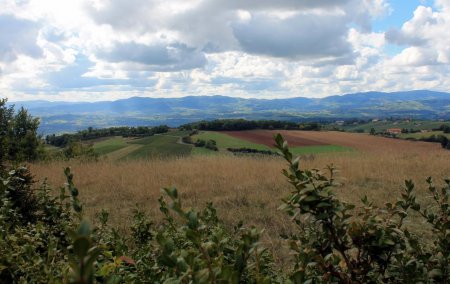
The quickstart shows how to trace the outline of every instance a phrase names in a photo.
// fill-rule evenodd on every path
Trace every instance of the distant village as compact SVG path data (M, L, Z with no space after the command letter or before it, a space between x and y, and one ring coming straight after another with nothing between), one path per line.
M336 120L331 124L335 126L334 129L344 131L346 127L351 128L354 126L363 125L368 125L373 124L374 127L378 126L378 131L376 134L386 135L391 136L395 136L402 133L425 133L432 132L434 129L420 129L424 121L407 118L382 118L373 118L371 119L358 119L340 120ZM358 129L352 130L355 132L366 132L362 129L356 128ZM379 126L382 125L387 127L380 131ZM444 119L439 119L438 122L444 122ZM373 129L370 134L375 134L374 131ZM408 127L405 127L405 124L408 124Z

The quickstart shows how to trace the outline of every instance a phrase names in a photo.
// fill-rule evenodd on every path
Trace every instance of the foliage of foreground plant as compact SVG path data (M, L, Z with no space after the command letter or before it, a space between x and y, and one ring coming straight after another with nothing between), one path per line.
M127 235L108 225L108 212L99 212L98 226L91 228L82 219L82 206L78 198L78 191L73 182L73 176L69 169L64 170L68 181L55 198L45 183L39 189L33 189L33 178L27 168L6 168L1 163L0 204L0 283L237 283L450 283L450 181L446 180L443 188L437 188L430 177L427 181L432 205L425 207L416 200L414 184L407 180L399 201L378 208L364 197L359 207L343 202L337 198L333 191L335 184L334 168L329 166L327 175L318 170L299 170L299 159L294 159L282 137L277 135L275 144L289 165L283 172L292 186L281 206L296 229L292 235L283 237L291 252L290 267L277 268L269 251L260 240L261 230L254 228L247 228L239 224L230 230L221 223L212 204L200 211L183 207L176 188L166 188L158 202L164 219L156 225L142 211L136 210ZM431 231L428 237L414 235L407 227L411 214L415 214L414 221L424 223Z

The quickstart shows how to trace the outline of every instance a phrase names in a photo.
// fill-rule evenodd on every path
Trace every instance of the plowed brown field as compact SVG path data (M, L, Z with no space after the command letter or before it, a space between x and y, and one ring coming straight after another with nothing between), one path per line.
M271 147L274 145L274 140L273 136L277 133L281 132L285 140L289 141L289 146L302 146L323 145L327 145L329 144L316 139L305 137L298 136L299 131L282 131L260 130L252 130L248 131L225 131L224 133L237 138L253 142L258 144L262 144Z
M353 133L329 131L300 131L278 130L252 130L250 131L228 131L222 132L234 137L269 146L273 146L274 142L273 136L277 133L281 133L288 142L291 147L300 146L323 145L339 145L353 148L359 150L370 152L401 152L410 154L420 152L420 153L429 152L439 152L445 155L450 153L442 149L439 143L418 142L374 136L366 134Z

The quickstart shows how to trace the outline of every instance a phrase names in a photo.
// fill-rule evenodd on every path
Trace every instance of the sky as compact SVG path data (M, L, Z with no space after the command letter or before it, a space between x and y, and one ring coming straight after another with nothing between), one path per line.
M220 95L249 98L321 97L368 91L382 91L386 92L425 89L450 92L450 0L70 0L0 0L0 95L11 100L91 101L114 100L135 96L150 97L178 97L192 95Z

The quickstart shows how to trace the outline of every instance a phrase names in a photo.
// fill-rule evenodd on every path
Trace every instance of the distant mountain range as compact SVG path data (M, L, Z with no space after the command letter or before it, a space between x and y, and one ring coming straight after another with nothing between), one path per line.
M90 126L97 127L153 125L165 124L173 126L204 119L208 120L220 118L271 119L296 121L315 120L326 120L352 118L412 117L426 119L450 118L450 93L421 90L413 91L387 93L381 92L371 92L350 94L339 96L331 96L319 99L300 97L285 99L249 99L220 96L191 96L179 98L154 98L134 97L115 101L89 102L68 102L26 101L13 103L16 107L25 106L33 116L41 117L41 126L40 131L45 134L76 131Z

